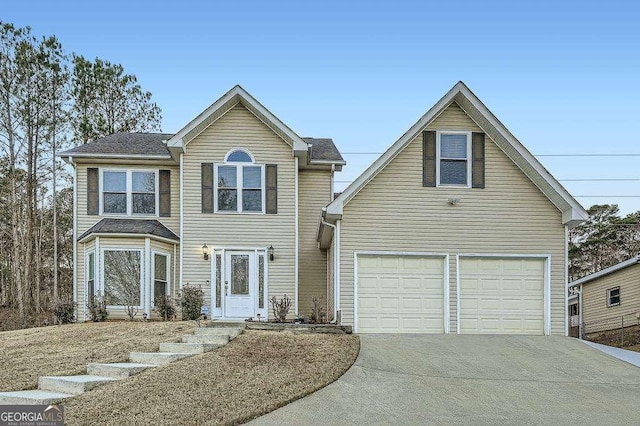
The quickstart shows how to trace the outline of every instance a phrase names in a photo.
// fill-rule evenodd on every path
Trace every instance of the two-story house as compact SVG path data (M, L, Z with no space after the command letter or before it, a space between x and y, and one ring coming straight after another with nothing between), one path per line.
M76 238L74 292L80 320L88 318L85 307L88 295L104 295L114 316L124 311L123 307L133 303L149 314L156 294L174 295L185 284L202 286L213 319L270 318L269 298L287 295L294 301L291 316L309 313L314 295L326 299L329 318L363 332L566 334L567 229L588 217L582 207L461 81L336 198L333 193L333 175L346 163L330 139L301 138L238 85L175 134L115 134L64 152L61 156L74 166L74 217Z

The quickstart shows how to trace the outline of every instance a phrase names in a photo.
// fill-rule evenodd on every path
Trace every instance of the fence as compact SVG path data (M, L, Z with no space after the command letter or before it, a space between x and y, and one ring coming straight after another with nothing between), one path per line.
M631 346L640 344L640 318L638 314L630 314L626 315L616 316L600 320L583 322L582 327L582 338L607 345L620 347Z

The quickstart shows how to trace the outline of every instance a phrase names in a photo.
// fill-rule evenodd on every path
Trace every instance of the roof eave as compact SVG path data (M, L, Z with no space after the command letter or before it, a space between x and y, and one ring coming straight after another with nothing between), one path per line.
M165 242L172 244L179 244L180 242L179 238L176 240L148 233L125 233L93 232L78 240L79 244L80 243L86 242L96 237L123 238L149 238L160 241Z
M571 282L567 284L567 288L574 287L580 285L584 285L594 280L605 276L626 268L634 265L640 262L640 256L637 256L617 264L610 267L586 276L577 280Z

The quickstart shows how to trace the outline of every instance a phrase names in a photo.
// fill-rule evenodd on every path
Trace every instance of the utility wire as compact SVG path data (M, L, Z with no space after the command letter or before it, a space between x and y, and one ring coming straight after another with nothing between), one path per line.
M582 153L578 154L534 154L534 156L539 157L640 157L640 153ZM341 152L342 155L380 155L384 152Z

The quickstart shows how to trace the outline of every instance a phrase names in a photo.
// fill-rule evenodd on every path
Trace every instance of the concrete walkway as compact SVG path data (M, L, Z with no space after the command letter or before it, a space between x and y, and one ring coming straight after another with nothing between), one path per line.
M636 367L640 367L640 353L619 348L604 345L584 340L580 341L584 343L607 354L612 356L618 359L626 362L636 366Z
M361 352L354 366L336 382L313 394L253 421L255 425L310 424L336 425L383 424L532 424L565 425L640 424L640 369L605 354L571 338L556 337L434 335L362 335Z

